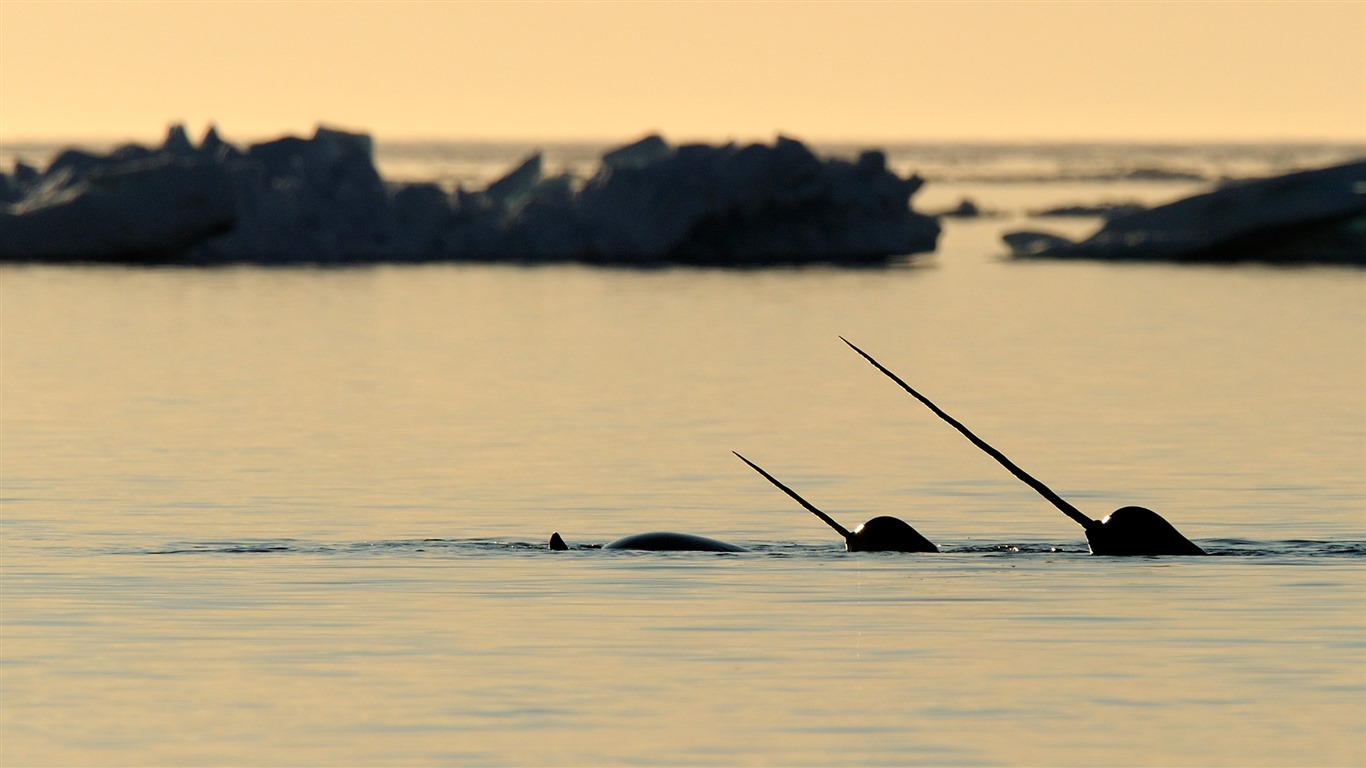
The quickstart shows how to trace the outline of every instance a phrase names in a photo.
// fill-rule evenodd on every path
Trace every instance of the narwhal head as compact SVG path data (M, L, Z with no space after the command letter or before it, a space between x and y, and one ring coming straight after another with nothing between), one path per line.
M1118 509L1102 520L1086 526L1086 534L1092 554L1118 556L1201 555L1207 554L1200 547L1189 540L1157 513L1144 507L1128 506Z
M846 536L846 550L852 552L858 551L873 552L938 552L937 547L907 523L897 518L889 516L878 516L864 523Z

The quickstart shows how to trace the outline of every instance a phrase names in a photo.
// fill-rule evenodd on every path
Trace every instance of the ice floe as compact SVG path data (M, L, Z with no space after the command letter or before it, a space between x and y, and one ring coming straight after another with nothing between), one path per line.
M126 146L104 156L68 149L42 171L20 163L11 174L0 174L0 259L137 263L345 264L384 261L470 260L539 262L564 261L628 265L681 264L736 266L794 263L867 264L934 250L939 232L937 220L911 210L910 199L923 181L893 174L881 152L866 151L853 161L818 157L799 141L781 137L771 145L672 145L656 135L606 153L590 179L546 174L536 154L484 189L448 191L435 184L386 182L375 168L372 141L367 135L320 127L311 138L286 137L238 149L210 130L197 147L176 125L160 147Z
M1016 257L1127 259L1228 262L1245 261L1366 264L1366 160L1299 172L1263 179L1230 183L1218 189L1164 205L1113 217L1089 238L1077 242L1051 233L1025 231L1008 233L1003 238Z

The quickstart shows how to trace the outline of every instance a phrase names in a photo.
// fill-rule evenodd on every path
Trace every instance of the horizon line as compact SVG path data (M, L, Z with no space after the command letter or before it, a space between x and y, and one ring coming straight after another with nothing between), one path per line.
M1176 135L1133 137L1068 135L1011 137L999 135L919 136L871 136L803 135L794 131L774 130L763 136L751 133L715 134L704 137L690 132L673 136L667 131L649 129L628 132L616 137L575 134L553 136L530 134L477 134L379 133L373 130L342 125L338 122L318 121L305 133L287 129L266 133L244 132L240 134L219 130L219 136L229 143L250 144L291 136L310 135L320 127L368 135L376 143L467 143L472 144L625 145L653 135L660 136L673 146L692 143L722 144L729 143L770 143L781 137L792 138L806 144L882 146L931 145L1173 145L1321 145L1366 147L1366 138L1358 136L1315 136L1283 135L1214 137L1210 136L1181 137ZM134 136L127 133L102 133L0 136L0 147L95 144L156 146L163 141L172 126L182 125L193 142L198 143L214 123L210 122L195 131L187 122L169 121L158 131Z

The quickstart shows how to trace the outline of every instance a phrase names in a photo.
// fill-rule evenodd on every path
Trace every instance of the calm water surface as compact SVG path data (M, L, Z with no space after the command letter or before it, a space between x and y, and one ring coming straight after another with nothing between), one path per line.
M336 271L0 268L3 571L0 762L6 765L172 765L677 764L1362 765L1366 760L1366 286L1362 271L1001 262L997 237L1008 221L951 222L939 254L894 271L648 271L460 266ZM1154 507L1217 557L1125 560L1087 556L1081 531L849 351L836 336L848 336L1094 517L1130 502ZM902 516L942 547L942 555L846 555L830 530L744 467L729 451L742 451L850 527L880 513ZM654 528L706 534L753 548L740 555L543 550L551 530L580 546ZM1025 193L997 187L996 202Z

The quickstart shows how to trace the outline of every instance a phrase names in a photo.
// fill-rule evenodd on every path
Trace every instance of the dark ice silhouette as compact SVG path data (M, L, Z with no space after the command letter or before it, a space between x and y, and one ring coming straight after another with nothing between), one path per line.
M0 174L0 260L197 264L341 264L386 261L456 260L753 266L787 263L880 264L896 257L934 250L940 228L934 219L912 211L908 203L923 181L891 173L881 152L866 151L855 161L819 158L799 141L781 137L772 145L671 145L656 135L606 153L597 172L587 180L545 175L539 153L484 189L448 192L436 184L385 182L375 168L370 136L320 127L311 139L288 137L237 149L211 130L197 148L176 125L161 147L126 146L104 157L68 149L43 171L19 163L12 174Z
M1265 179L1231 183L1219 189L1164 205L1113 217L1094 235L1079 242L1049 233L1026 231L1008 233L1003 237L1015 257L1117 259L1140 259L1203 262L1263 261L1268 262L1366 264L1366 160L1325 168L1298 172Z

